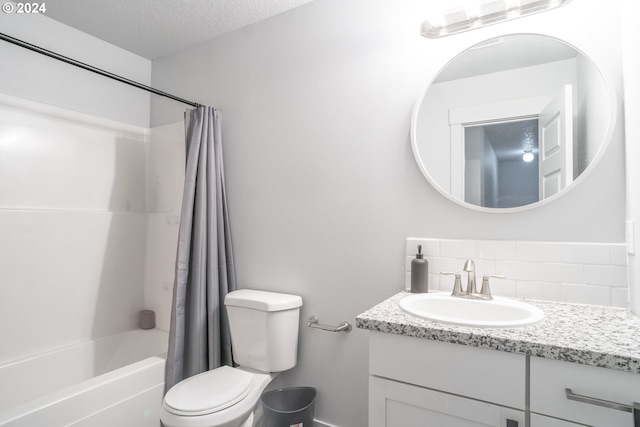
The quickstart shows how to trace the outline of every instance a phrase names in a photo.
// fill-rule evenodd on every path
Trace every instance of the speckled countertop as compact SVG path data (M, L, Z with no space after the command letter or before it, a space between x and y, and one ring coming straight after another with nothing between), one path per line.
M540 323L522 328L507 328L503 329L466 327L423 320L405 313L398 307L398 301L412 293L400 292L356 317L357 328L446 342L517 353L608 368L640 374L640 319L625 309L600 306L573 304L533 300L525 300L545 312L545 319Z

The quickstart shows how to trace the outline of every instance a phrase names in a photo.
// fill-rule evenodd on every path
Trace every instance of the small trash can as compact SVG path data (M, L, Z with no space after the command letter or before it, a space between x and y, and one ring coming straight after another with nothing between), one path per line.
M263 427L313 427L316 393L316 389L312 387L292 387L266 392L262 394L261 399L263 406Z

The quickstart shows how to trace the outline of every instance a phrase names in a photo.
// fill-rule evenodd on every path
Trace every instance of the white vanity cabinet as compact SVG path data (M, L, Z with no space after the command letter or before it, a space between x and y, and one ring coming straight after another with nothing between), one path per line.
M420 320L402 311L398 303L410 293L402 291L356 317L357 327L368 330L370 339L369 427L393 427L410 425L436 427L498 426L507 427L640 427L640 340L640 320L633 313L617 308L538 301L534 304L544 312L545 320L533 327L501 329L476 329ZM573 362L557 360L564 358Z
M640 375L616 370L535 357L531 357L530 366L530 397L531 427L560 427L576 425L576 423L599 427L636 427L632 413L605 407L595 404L603 401L617 403L632 407L634 402L640 402ZM567 389L571 390L575 397L588 402L572 400L567 397Z
M370 402L369 427L398 426L414 426L437 427L449 426L462 427L524 427L524 412L450 394L383 378L371 376L369 383Z
M474 427L478 426L525 427L525 389L526 359L523 355L378 332L370 332L369 427L404 427L408 425L431 427Z
M530 426L535 427L584 427L584 424L579 424L568 421L558 419L537 414L530 414L531 419Z
M404 427L408 425L431 427L570 427L583 426L606 427L638 427L631 412L627 412L581 401L595 399L595 403L615 402L630 407L640 400L640 374L530 356L528 364L526 355L392 334L370 331L369 427ZM571 399L567 399L567 389L571 390Z

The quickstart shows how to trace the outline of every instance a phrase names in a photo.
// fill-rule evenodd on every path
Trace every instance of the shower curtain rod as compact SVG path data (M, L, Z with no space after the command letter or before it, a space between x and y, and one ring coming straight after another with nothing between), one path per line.
M158 95L198 108L201 104L184 99L142 84L115 74L73 59L59 54L24 41L0 32L0 39L13 44L41 54L66 63L95 73L146 91Z

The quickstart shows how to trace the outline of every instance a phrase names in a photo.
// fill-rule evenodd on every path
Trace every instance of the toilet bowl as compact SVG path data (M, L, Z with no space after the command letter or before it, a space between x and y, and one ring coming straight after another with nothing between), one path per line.
M165 396L161 411L161 421L165 427L254 427L261 422L262 411L260 397L265 388L280 372L294 367L297 360L297 347L299 312L302 301L300 296L253 290L238 290L228 294L225 300L229 321L234 361L240 365L235 368L224 366L188 378L173 386Z
M163 402L161 419L165 427L235 427L239 426L253 427L259 420L261 413L255 414L262 393L267 385L276 377L278 373L265 373L245 368L233 368L226 366L191 377L179 383L168 391Z

